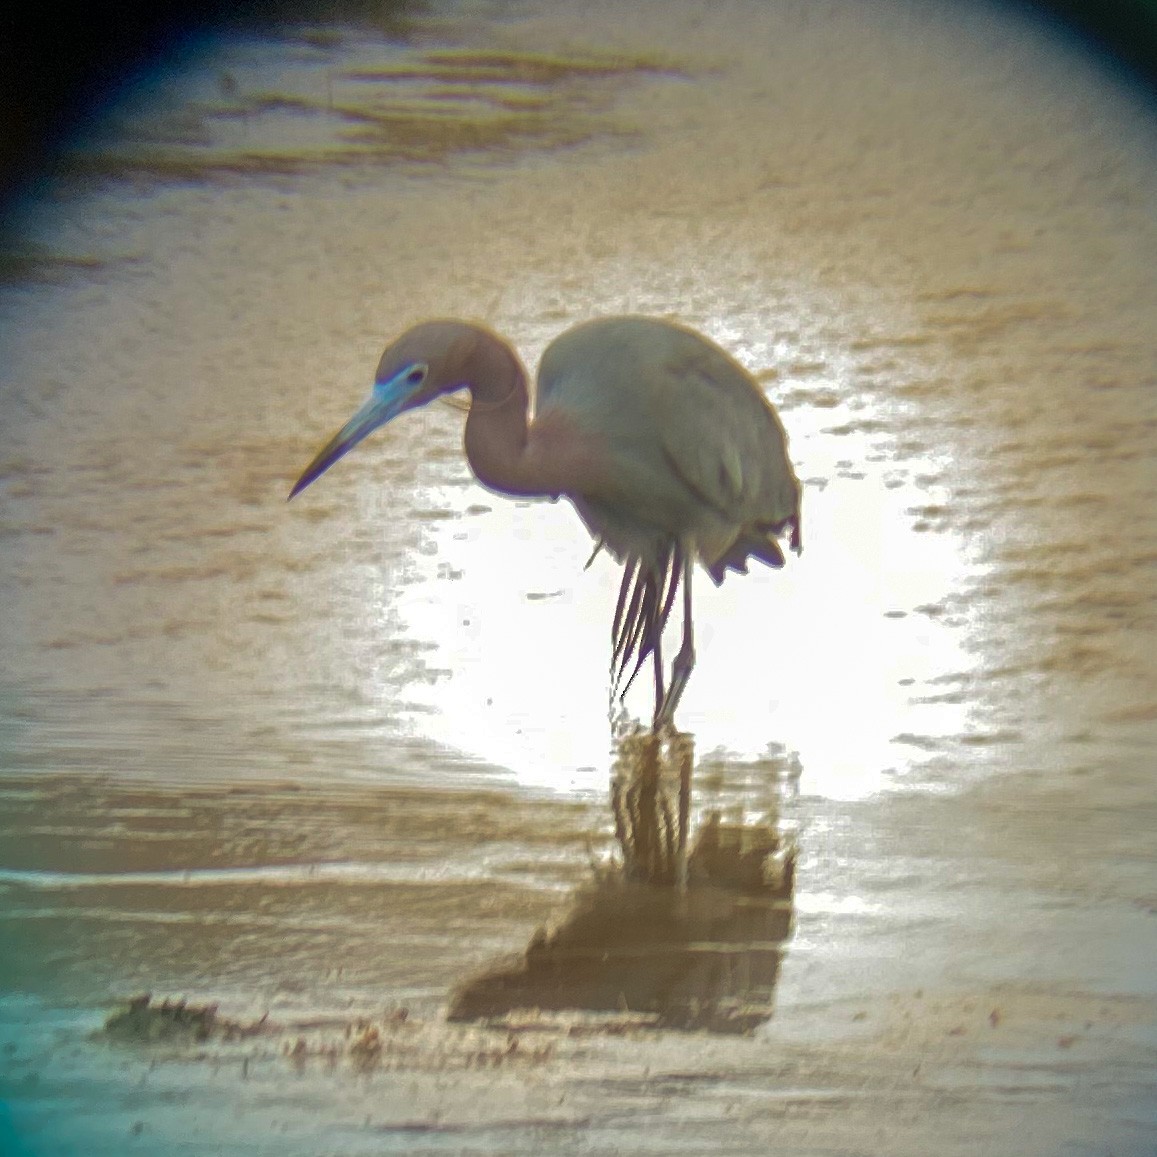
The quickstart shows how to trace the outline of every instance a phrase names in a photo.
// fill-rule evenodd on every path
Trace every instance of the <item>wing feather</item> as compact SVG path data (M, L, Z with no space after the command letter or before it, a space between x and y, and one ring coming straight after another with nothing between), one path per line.
M748 553L765 560L767 533L798 525L799 485L787 455L786 434L773 407L751 375L723 350L689 329L657 319L626 317L589 322L565 333L546 350L538 375L541 405L560 408L601 447L602 473L586 478L582 491L570 495L589 529L621 560L637 556L647 567L665 569L667 544L674 542L695 551L710 568L727 556L723 569L744 560L733 552L741 542L760 548ZM631 590L623 589L624 609L630 604Z

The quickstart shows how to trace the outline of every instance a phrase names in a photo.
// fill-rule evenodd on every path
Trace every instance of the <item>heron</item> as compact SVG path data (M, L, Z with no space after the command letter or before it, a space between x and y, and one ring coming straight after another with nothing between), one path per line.
M400 335L382 354L369 398L308 464L288 495L292 499L377 428L405 412L465 388L471 396L464 434L464 453L475 476L486 488L508 496L568 498L596 542L593 558L605 548L624 568L612 625L611 691L622 699L649 657L654 668L653 732L670 726L695 662L691 596L693 567L698 560L718 587L728 571L746 574L749 559L780 569L786 563L779 539L786 534L792 551L801 552L800 485L787 454L787 437L777 412L752 375L727 352L700 333L672 321L641 316L615 316L584 322L559 335L542 353L532 405L528 372L511 344L482 324L458 320L424 321ZM661 640L680 588L683 596L681 645L666 679Z

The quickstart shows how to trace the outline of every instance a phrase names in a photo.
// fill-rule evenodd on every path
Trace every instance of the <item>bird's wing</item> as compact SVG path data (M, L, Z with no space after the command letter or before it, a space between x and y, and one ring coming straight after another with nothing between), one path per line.
M774 521L789 517L794 507L795 479L786 454L786 440L777 416L744 372L710 348L693 349L667 362L662 396L653 398L664 457L671 470L698 500L729 522Z
M654 319L627 317L587 322L558 337L544 353L538 376L540 411L558 407L603 450L601 473L584 478L582 487L569 493L595 537L604 537L617 555L639 554L650 558L657 543L689 536L702 552L715 555L727 549L743 527L786 523L798 514L798 485L786 454L786 439L775 412L745 369L718 347L693 331Z

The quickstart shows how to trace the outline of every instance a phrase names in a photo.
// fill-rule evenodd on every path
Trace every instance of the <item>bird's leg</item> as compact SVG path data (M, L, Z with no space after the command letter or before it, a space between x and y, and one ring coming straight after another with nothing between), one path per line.
M627 812L624 797L624 787L623 780L616 775L611 791L612 811L614 817L616 837L624 853L624 862L629 857L630 849L630 838L628 832L628 826Z
M687 841L689 826L691 793L692 753L689 741L672 740L671 748L678 755L680 776L678 808L678 838L676 856L676 885L682 891L686 891L688 883L688 868Z
M656 731L673 724L674 714L695 663L693 636L691 590L691 577L694 560L690 555L683 560L683 593L684 615L682 644L672 666L672 678L661 707L657 712L654 727Z
M661 640L662 634L662 625L657 621L653 626L654 633L652 642L655 691L655 705L653 719L653 731L657 733L661 724L662 710L665 703L664 681Z
M627 812L629 821L628 834L628 841L624 851L624 866L629 877L636 878L641 857L640 850L646 839L646 831L642 816L641 788L637 780L628 787L626 794Z

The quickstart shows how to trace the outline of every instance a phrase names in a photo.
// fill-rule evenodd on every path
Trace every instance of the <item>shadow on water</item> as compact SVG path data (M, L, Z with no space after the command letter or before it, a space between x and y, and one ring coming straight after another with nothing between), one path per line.
M610 795L621 859L596 868L592 879L579 890L570 911L552 930L539 929L522 954L501 959L457 988L447 1013L451 1021L498 1021L520 1010L555 1011L578 1010L625 1015L633 1026L744 1033L771 1018L781 959L793 925L795 845L781 826L778 811L747 823L742 815L726 822L719 810L708 811L688 852L691 805L692 736L680 734L662 744L653 734L627 736L620 744Z

